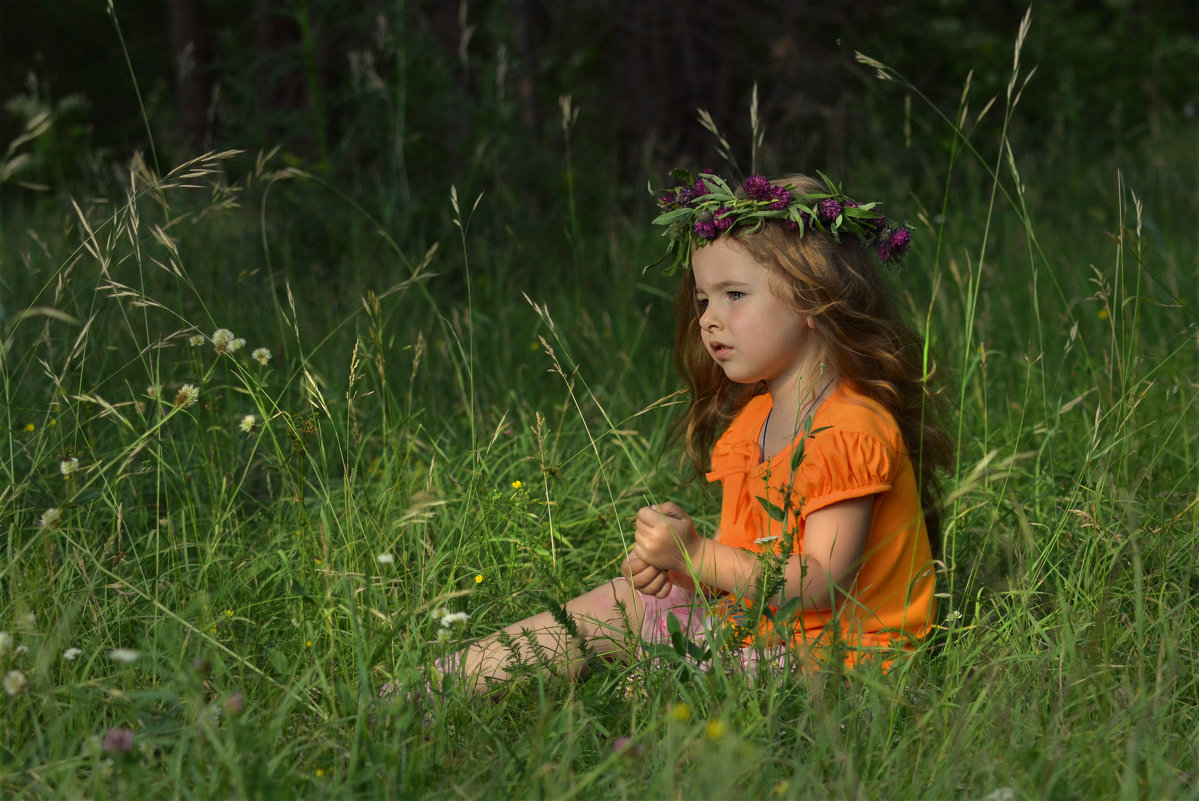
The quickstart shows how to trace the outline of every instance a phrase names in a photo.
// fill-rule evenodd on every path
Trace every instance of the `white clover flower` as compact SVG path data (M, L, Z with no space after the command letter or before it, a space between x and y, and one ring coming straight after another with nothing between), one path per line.
M272 354L270 350L264 347L260 347L251 352L251 357L259 363L260 365L265 366L269 363L272 357Z
M220 328L215 331L211 338L215 351L219 354L224 354L229 352L230 344L235 338L233 332L225 328Z
M39 520L40 526L45 529L52 530L61 522L62 510L57 507L53 507L44 511Z
M195 405L198 399L200 389L194 385L189 383L181 386L174 400L173 404L175 408L187 408Z
M161 396L162 388L162 384L151 384L146 387L145 395L153 399L159 399Z
M442 616L440 624L443 629L447 629L458 623L466 623L469 619L469 614L464 612L451 612Z
M138 650L119 648L111 650L108 654L109 658L114 661L129 664L135 663L141 656Z
M64 477L69 478L79 469L79 461L77 457L65 457L60 460L59 465L60 472Z
M8 695L13 696L24 694L28 689L28 681L25 675L19 670L10 670L4 676L2 682L4 690Z
M381 553L376 556L376 561L380 564L390 565L395 563L395 558L393 554L389 553Z
M205 338L201 334L197 334L192 336L188 338L189 345L193 347L200 347L205 343Z
M8 653L11 649L13 644L13 637L6 631L0 631L0 657L2 657Z
M257 417L253 414L246 414L240 422L239 427L242 432L251 433L257 425Z
M17 646L14 650L14 655L18 655L27 654L29 651L28 645L22 644Z
M243 338L235 338L228 343L228 352L232 353L244 347L247 341Z
M73 661L79 657L83 653L82 649L75 647L69 647L63 651L62 658L67 661Z
M761 545L769 543L779 539L779 535L770 535L755 539L753 543Z

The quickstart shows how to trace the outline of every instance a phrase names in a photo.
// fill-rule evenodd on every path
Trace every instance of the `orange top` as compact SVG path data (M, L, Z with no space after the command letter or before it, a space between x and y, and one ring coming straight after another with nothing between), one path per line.
M794 533L794 553L802 553L806 517L812 512L841 501L873 495L875 499L863 559L850 593L833 611L805 610L795 618L794 635L810 646L828 632L829 624L835 621L843 642L850 648L848 662L856 664L860 650L925 636L935 614L934 575L931 551L914 471L895 420L880 404L841 384L813 415L812 435L804 441L802 432L793 443L764 463L759 446L760 434L773 402L768 393L751 398L715 444L708 481L722 481L723 496L718 542L759 553L767 543L776 549ZM792 458L799 443L804 442L802 460L792 472ZM771 623L763 618L759 634L772 634ZM770 512L761 501L764 497L772 506ZM786 510L783 523L776 519Z

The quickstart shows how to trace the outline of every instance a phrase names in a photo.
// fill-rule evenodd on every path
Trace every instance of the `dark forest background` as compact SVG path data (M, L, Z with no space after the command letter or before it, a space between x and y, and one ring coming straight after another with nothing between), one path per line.
M886 3L738 2L731 0L493 0L489 2L410 0L3 0L0 4L0 99L5 102L0 141L11 142L36 113L49 111L53 121L15 177L25 184L90 190L110 179L106 166L141 150L164 171L192 154L224 148L279 151L290 163L328 176L338 184L421 207L430 192L440 204L451 181L464 192L498 188L550 208L566 179L587 197L587 182L602 181L642 193L645 179L673 166L712 162L714 140L696 122L696 108L706 108L740 153L748 153L749 102L755 85L767 134L765 167L781 152L787 169L827 169L842 175L875 152L875 143L911 135L911 126L933 125L896 84L883 85L853 57L860 50L897 70L950 114L970 73L975 109L1005 88L1012 62L1012 43L1027 1L907 0ZM1023 152L1042 158L1117 150L1164 124L1195 119L1199 90L1199 3L1173 0L1032 3L1033 25L1023 49L1026 64L1038 68L1023 97L1019 123ZM564 118L569 120L573 160L563 176Z

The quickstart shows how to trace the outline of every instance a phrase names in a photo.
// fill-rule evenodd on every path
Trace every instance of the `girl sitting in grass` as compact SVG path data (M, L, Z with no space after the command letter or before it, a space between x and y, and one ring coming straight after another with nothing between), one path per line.
M898 317L878 264L900 258L912 240L909 228L890 226L874 204L856 204L830 184L797 174L773 182L753 175L736 191L707 171L699 176L675 174L684 183L661 196L659 223L670 238L668 273L681 268L684 276L676 298L676 362L691 391L682 429L686 452L699 471L723 486L720 522L715 537L701 537L684 509L670 502L644 507L637 513L634 543L618 577L564 605L573 622L547 611L520 621L437 664L442 673L457 672L474 691L507 677L514 662L550 658L573 676L585 663L584 647L595 654L633 654L646 642L668 641L671 614L691 641L731 643L731 652L746 668L768 663L814 665L831 649L851 665L873 653L881 659L928 633L935 613L936 471L952 464L951 443L936 426L922 339Z

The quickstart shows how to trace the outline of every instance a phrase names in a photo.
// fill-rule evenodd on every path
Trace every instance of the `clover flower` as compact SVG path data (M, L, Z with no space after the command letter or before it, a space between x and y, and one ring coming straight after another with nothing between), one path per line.
M245 346L246 342L245 338L235 338L228 343L228 352L231 353L235 352Z
M272 354L270 350L264 347L260 347L251 352L251 357L262 366L266 366L270 361L272 357Z
M230 351L230 343L234 342L235 336L231 330L224 328L219 328L212 335L211 340L215 350L219 354L224 354Z
M378 563L388 565L394 564L395 558L393 554L385 552L378 554L375 558Z
M771 193L771 200L768 204L767 208L774 210L785 210L790 204L792 200L790 191L784 186L772 186Z
M82 649L75 647L69 647L63 651L62 658L67 661L73 661L79 657L83 653Z
M0 657L4 656L11 650L13 643L13 637L6 631L0 631Z
M60 460L59 465L60 473L66 478L70 478L79 468L79 461L77 457L65 457Z
M458 623L466 623L469 619L469 614L465 612L449 612L441 616L440 625L443 629L448 629Z
M257 417L253 414L246 414L239 423L240 430L245 433L249 433L253 432L257 424Z
M195 334L188 338L188 342L191 347L200 347L204 344L205 340L204 336L199 334Z
M28 689L28 681L24 673L19 670L10 670L4 676L2 682L4 691L10 696L14 696L24 694Z
M905 226L900 226L891 233L889 239L889 245L891 256L897 258L902 257L907 251L910 246L912 239L912 234L910 229Z
M102 747L104 751L115 753L129 753L132 748L134 737L133 731L129 729L117 727L110 727L105 734L102 743Z
M733 219L731 216L732 209L722 206L717 208L714 214L714 218L713 222L717 230L721 232L727 231L733 224Z
M108 654L109 658L114 661L126 664L130 664L134 663L140 659L140 654L137 650L131 649L119 648L111 650Z
M772 184L761 174L748 177L743 186L744 193L749 199L762 201L771 200Z
M181 386L173 402L174 408L188 408L195 405L198 399L199 393L199 388L192 384L188 383Z
M43 512L39 520L40 527L48 530L52 530L58 526L61 521L62 511L59 507L52 507Z
M842 212L842 204L833 198L826 198L819 201L817 205L817 213L821 220L827 223L833 223Z

